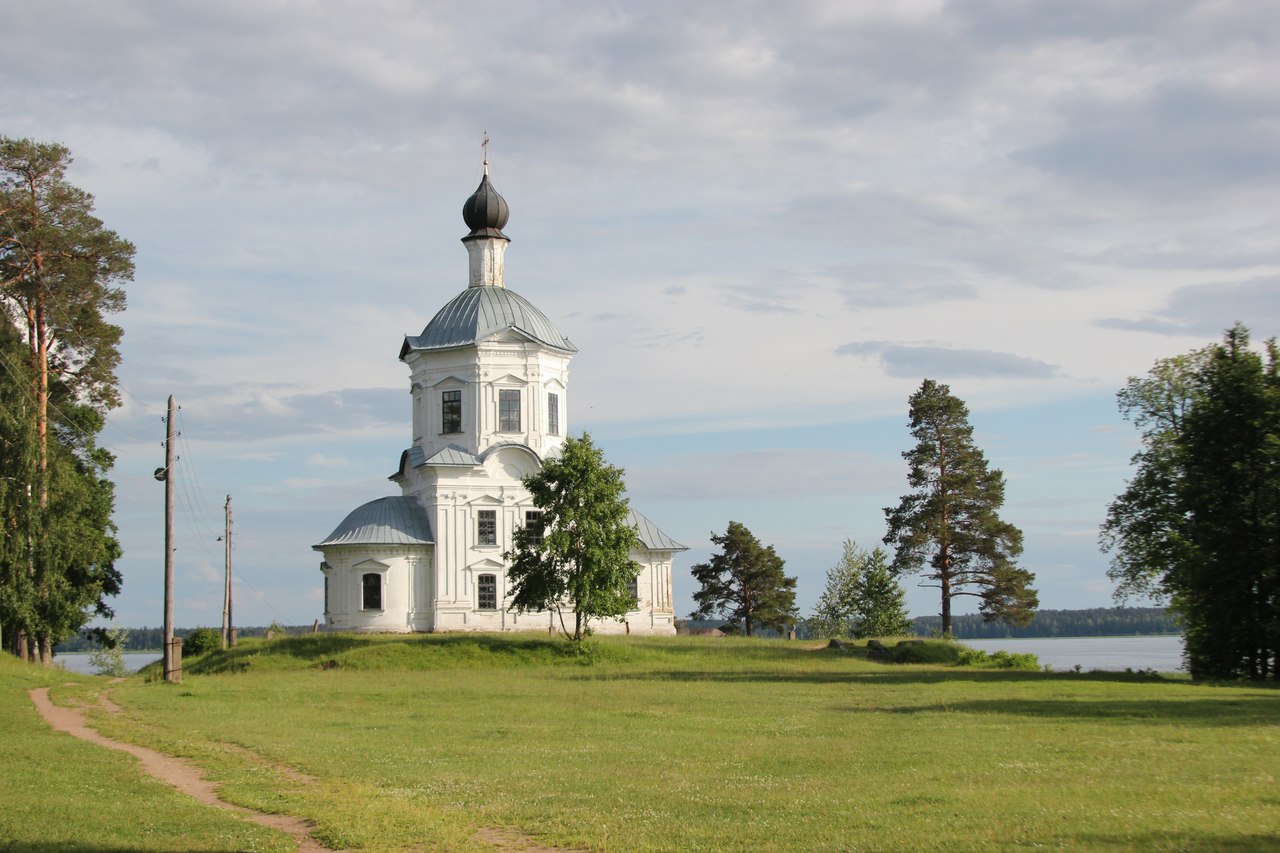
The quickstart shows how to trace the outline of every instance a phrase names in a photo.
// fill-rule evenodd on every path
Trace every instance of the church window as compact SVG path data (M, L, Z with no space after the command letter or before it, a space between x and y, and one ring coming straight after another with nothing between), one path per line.
M382 610L382 579L379 573L365 573L362 578L362 605L364 610Z
M536 544L541 542L543 537L543 511L525 511L525 528L528 532L528 542L531 544Z
M478 610L497 610L497 591L496 574L482 574L478 576L477 584Z
M479 510L477 516L477 545L497 545L496 517L496 510Z
M462 403L460 390L442 391L442 433L449 434L462 432Z
M516 389L501 389L499 393L499 432L519 432L521 428L521 408L520 391Z
M330 611L329 599L330 593L330 579L326 574L324 577L324 608L323 612L327 615Z
M548 393L548 433L552 435L560 435L559 409L559 398L557 394L553 393Z
M628 593L633 603L633 608L638 607L639 599L638 576L631 579L628 585Z

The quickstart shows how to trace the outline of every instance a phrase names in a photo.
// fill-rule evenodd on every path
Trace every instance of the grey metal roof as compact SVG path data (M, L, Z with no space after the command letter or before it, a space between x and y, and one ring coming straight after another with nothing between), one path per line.
M688 549L670 538L646 517L634 509L629 509L629 521L637 530L638 537L643 545L650 550L667 551L683 551Z
M426 465L458 466L471 467L478 466L483 464L480 458L460 448L450 445L419 464Z
M401 352L401 359L410 351L445 349L476 344L503 330L511 329L547 346L569 352L576 352L577 348L563 336L549 319L526 299L510 289L494 286L477 286L468 288L449 301L427 325L420 336L406 336Z
M316 549L332 545L426 545L434 543L434 538L427 515L417 500L411 497L398 496L381 498L365 504L351 512L325 540L312 547Z

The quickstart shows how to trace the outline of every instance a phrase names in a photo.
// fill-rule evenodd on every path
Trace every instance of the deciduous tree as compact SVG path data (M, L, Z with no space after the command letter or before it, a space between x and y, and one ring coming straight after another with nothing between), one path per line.
M927 378L910 400L910 431L918 444L902 454L909 464L908 483L913 491L904 496L897 507L884 508L889 528L883 542L896 547L892 568L896 574L924 573L924 585L940 589L943 635L951 635L952 600L960 595L978 597L983 618L1019 625L1029 622L1038 603L1032 573L1015 565L1022 550L1022 531L1001 519L998 512L1004 501L1004 479L1001 471L989 468L983 452L974 444L967 406L945 385Z
M1280 680L1280 356L1274 340L1266 342L1265 357L1250 348L1248 330L1238 325L1227 331L1222 344L1181 359L1161 361L1146 380L1132 380L1121 393L1121 408L1144 429L1144 449L1134 457L1135 476L1110 508L1100 536L1103 549L1116 551L1111 574L1119 583L1117 595L1145 592L1168 598L1184 627L1188 667L1194 677ZM1165 403L1170 397L1179 402L1173 410Z
M853 540L845 540L841 559L828 571L826 586L817 603L814 615L809 621L810 628L816 635L855 638L902 635L909 632L911 625L904 606L905 594L889 567L887 554L879 547L869 551L859 548Z
M796 620L795 596L796 578L784 575L784 561L776 553L772 545L764 547L745 525L731 520L724 535L711 534L711 541L721 548L721 553L713 555L709 562L695 565L690 569L700 588L693 596L699 608L691 614L691 618L700 619L715 614L742 625L745 634L751 636L757 626L783 628Z
M518 612L554 610L559 617L562 633L577 643L589 632L589 621L594 618L621 617L635 605L628 586L637 577L640 567L629 556L638 539L635 529L629 525L623 470L609 464L586 432L579 438L567 437L558 457L547 460L540 471L522 480L542 514L540 526L517 529L512 549L503 556L509 563L507 576L512 586L512 607ZM573 629L569 630L564 617L565 608L573 612Z

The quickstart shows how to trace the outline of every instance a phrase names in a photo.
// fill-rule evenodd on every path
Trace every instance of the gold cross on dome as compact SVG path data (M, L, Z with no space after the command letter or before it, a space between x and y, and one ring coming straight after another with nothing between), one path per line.
M483 155L484 174L488 175L488 164L487 149L489 142L489 138L486 129L483 133L482 145Z

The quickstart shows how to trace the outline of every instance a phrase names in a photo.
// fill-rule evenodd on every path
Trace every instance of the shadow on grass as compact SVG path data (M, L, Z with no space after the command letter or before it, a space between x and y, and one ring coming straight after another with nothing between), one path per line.
M606 678L612 680L684 681L693 682L716 681L731 683L779 683L903 685L925 683L957 682L994 683L1027 682L1043 683L1057 681L1068 683L1105 682L1160 684L1187 684L1183 679L1166 679L1158 675L1096 671L1087 673L1050 673L1033 671L934 666L919 666L908 664L877 664L870 667L850 670L816 669L808 670L778 669L695 670L658 669L635 672L602 672L586 671L572 676L581 679Z
M1129 835L1094 833L1075 833L1060 840L1064 848L1077 847L1092 849L1127 850L1171 850L1224 851L1231 853L1239 851L1260 851L1280 849L1280 834L1265 832L1236 835L1226 835L1203 832L1183 832L1162 831Z
M1007 698L988 700L949 701L917 706L875 709L878 713L913 714L962 713L974 714L1015 715L1036 718L1152 723L1222 727L1272 725L1280 723L1280 703L1266 697L1241 697L1234 699L1193 699L1189 700L1154 698L1150 700L1076 699L1068 698L1035 700ZM873 709L849 707L842 710L856 713L865 713Z
M175 853L227 853L228 848L210 848L203 850L176 843L171 847L150 846L146 847L104 845L100 843L83 843L14 841L8 843L0 839L0 853L166 853L171 850Z

